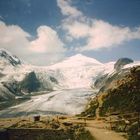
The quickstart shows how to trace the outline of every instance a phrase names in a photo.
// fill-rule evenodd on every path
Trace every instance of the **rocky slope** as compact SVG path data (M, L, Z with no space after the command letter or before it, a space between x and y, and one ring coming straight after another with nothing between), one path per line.
M86 109L85 112L81 113L84 115L89 115L98 117L101 116L107 116L105 115L116 113L116 112L120 114L122 113L126 113L131 112L131 113L139 111L140 103L140 66L136 66L129 69L124 69L121 71L115 74L117 78L115 78L108 83L108 79L105 83L107 83L106 88L104 83L104 89L103 87L102 90L100 90L96 98L92 99ZM125 75L121 75L124 71L126 72ZM119 75L120 73L120 76L117 75Z

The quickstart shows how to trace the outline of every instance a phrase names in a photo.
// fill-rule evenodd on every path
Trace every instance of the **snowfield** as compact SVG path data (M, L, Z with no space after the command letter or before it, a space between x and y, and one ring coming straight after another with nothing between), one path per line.
M39 89L40 91L36 93L22 93L28 95L32 98L15 106L12 106L6 109L0 111L0 117L11 117L28 115L39 114L66 114L73 115L81 113L84 109L86 105L90 98L93 98L96 94L98 90L94 88L94 81L105 74L109 74L110 75L115 72L114 67L114 62L102 63L93 58L90 58L80 54L67 58L61 62L50 66L40 67L42 66L35 66L23 63L17 64L22 61L8 53L7 54L3 53L8 56L0 57L0 98L6 99L11 98L11 99L16 98L21 98L13 94L4 87L2 83L13 83L14 81L19 82L23 80L30 72L35 72L37 78L40 82L42 86L42 89ZM140 63L136 62L137 63L127 65L124 67L131 67L135 65L139 65ZM48 93L47 89L51 88L53 91ZM0 52L1 56L3 56L2 52ZM16 64L17 66L12 65Z
M78 88L90 88L90 87L96 79L98 77L108 72L113 71L114 67L114 63L111 63L103 64L95 59L94 58L90 58L80 54L75 55L61 62L48 67L50 70L54 71L54 73L59 72L62 76L63 74L63 81L60 81L61 84L63 88L71 89ZM59 81L59 78L58 79Z
M44 87L50 86L54 91L53 91L49 93L47 92L42 95L42 93L40 90L40 96L38 92L37 96L31 96L31 99L27 101L16 106L13 106L1 111L0 112L0 116L3 117L15 116L35 114L41 113L42 114L68 114L72 115L77 114L83 111L87 103L90 98L95 96L96 90L97 89L91 89L91 86L93 86L94 81L99 77L108 72L108 73L112 72L114 67L114 63L113 62L105 64L103 64L95 59L94 58L90 58L80 54L77 54L77 55L67 58L61 62L58 63L50 66L42 67L33 66L33 65L22 64L16 68L12 66L6 65L7 69L6 72L4 69L3 73L7 76L5 76L0 80L5 82L12 81L22 81L27 74L33 71L35 72L37 77L42 83ZM55 83L50 80L50 76L54 78L58 81ZM8 68L10 71L10 73L8 73ZM2 94L3 97L6 94ZM10 70L10 69L14 69L15 70ZM6 62L9 63L9 61ZM17 98L17 96L14 97ZM9 95L11 94L10 92Z

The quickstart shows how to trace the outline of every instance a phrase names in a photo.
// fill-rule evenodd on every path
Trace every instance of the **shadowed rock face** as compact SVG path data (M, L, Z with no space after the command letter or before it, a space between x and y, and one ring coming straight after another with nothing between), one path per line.
M106 74L102 76L95 81L94 86L95 87L99 89L99 93L97 94L99 94L106 91L108 89L109 89L112 84L116 81L121 79L130 73L130 68L126 68L128 69L121 69L118 71L116 71L110 75L108 74Z
M31 92L38 91L38 90L40 87L40 83L36 76L35 72L30 72L24 79L20 84L20 89L24 91L25 92L29 92L30 93Z
M94 84L94 88L95 87L99 89L101 90L99 91L105 91L111 83L114 83L112 82L118 80L122 78L129 73L130 68L125 69L121 69L124 68L122 67L130 63L133 63L133 60L128 58L120 58L114 65L114 70L117 70L115 71L110 75L108 74L103 75L97 79L96 80Z
M114 65L114 69L118 71L119 70L125 65L131 63L135 62L131 59L129 58L120 58Z

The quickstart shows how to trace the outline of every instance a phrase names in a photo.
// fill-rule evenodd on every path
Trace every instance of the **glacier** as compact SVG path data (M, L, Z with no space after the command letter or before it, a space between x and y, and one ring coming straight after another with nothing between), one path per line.
M97 92L90 89L85 89L85 88L83 89L71 89L54 91L50 93L41 95L33 96L32 97L30 100L15 106L8 108L4 110L0 111L0 117L14 117L32 115L37 115L35 114L44 115L51 115L55 114L59 115L63 114L64 115L73 115L81 113L84 109L85 106L90 98L95 96L95 92Z
M1 69L0 68L0 73L4 75L4 76L0 78L0 83L4 82L20 82L31 72L35 72L37 78L40 82L42 86L37 92L29 93L22 92L23 95L18 96L8 92L6 88L1 84L0 85L0 90L5 92L1 92L0 98L3 96L7 97L8 95L12 98L19 98L25 95L30 97L30 99L21 103L17 105L11 106L0 111L0 117L11 117L28 115L39 114L45 115L48 114L64 114L73 115L81 113L85 109L86 105L90 98L94 98L98 90L93 86L95 81L100 77L105 74L111 74L115 71L114 68L114 62L102 63L93 58L88 57L81 54L78 54L73 56L69 57L58 63L48 66L34 66L29 64L23 63L17 66L9 65L11 61L7 60L3 62L4 58L0 59L0 64L3 63L3 65L0 65ZM53 90L51 91L47 91L48 88ZM10 57L14 59L16 57ZM18 58L15 59L19 61Z

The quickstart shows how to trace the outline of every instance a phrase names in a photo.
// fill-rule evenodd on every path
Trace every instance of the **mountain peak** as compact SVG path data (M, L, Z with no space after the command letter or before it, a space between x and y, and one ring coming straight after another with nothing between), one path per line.
M88 57L82 54L78 54L71 56L66 59L80 59L78 60L82 59L86 59L91 57Z
M22 64L21 63L21 62L19 58L17 56L13 55L5 49L1 48L3 49L0 49L0 60L5 60L10 63L10 64L14 66Z
M77 54L71 57L84 57L86 56L80 53L78 54Z
M102 65L102 63L95 59L90 57L88 57L84 55L80 54L76 54L76 55L69 57L68 57L62 61L53 65L49 66L52 68L52 67L55 68L59 68L74 67L89 66Z
M95 59L91 57L86 56L82 54L77 54L68 58L67 59L67 60L80 61L84 63L91 63L98 64L102 64L102 63Z

